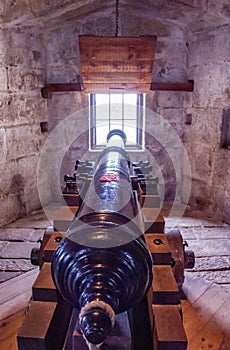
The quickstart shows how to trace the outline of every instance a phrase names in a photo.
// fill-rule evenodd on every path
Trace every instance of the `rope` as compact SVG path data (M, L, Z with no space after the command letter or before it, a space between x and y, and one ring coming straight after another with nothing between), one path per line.
M93 344L89 342L88 341L85 337L83 333L83 336L87 345L89 349L90 350L100 350L100 348L102 344Z
M104 302L99 300L97 301L95 300L85 305L81 310L79 316L79 323L81 323L82 318L91 310L95 308L100 308L104 310L105 310L111 321L112 325L112 327L114 327L115 319L115 315L114 311L110 305ZM100 350L100 348L103 343L99 344L93 344L88 341L83 332L83 336L89 349L90 350Z
M84 306L81 310L79 316L79 322L81 323L82 318L83 318L88 311L94 308L98 308L97 307L102 309L105 310L109 317L111 321L113 328L115 321L115 315L114 311L110 305L104 302L99 300L94 300L96 301L92 301Z
M119 0L116 0L116 23L115 36L117 37L119 33Z

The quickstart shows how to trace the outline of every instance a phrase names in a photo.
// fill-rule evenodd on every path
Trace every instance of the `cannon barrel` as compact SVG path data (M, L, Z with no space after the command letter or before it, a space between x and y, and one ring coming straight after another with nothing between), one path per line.
M113 130L107 136L107 146L100 155L91 181L84 194L82 203L75 220L70 227L65 238L58 247L53 257L52 264L52 276L57 289L61 296L76 308L80 310L79 323L82 332L88 343L93 344L101 344L113 327L115 314L125 311L132 307L144 297L152 283L152 260L143 238L140 220L138 202L133 192L131 178L131 166L129 158L124 148L126 138L124 133L119 130Z

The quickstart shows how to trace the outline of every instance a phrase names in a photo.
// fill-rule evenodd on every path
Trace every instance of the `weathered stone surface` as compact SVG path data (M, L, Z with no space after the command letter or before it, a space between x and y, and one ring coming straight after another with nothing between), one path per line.
M131 12L122 11L122 16L121 20L122 24L122 28L124 33L123 35L139 36L141 32L144 35L156 35L160 38L162 37L166 37L170 35L170 24L165 24L160 21L152 21L152 19L148 18L144 18L140 16L134 16L132 15L133 11ZM114 36L115 29L114 25L112 29L112 33Z
M197 239L208 239L206 240L221 238L230 239L230 227L228 226L224 227L221 227L217 228L211 227L213 228L203 228L200 230L193 229L193 231Z
M209 270L213 271L217 270L220 271L221 269L224 270L228 270L230 267L230 257L228 256L211 256L209 257L196 257L195 264L193 271L201 271L205 270L207 271Z
M37 153L40 145L39 134L41 134L40 128L36 125L33 126L27 125L23 126L19 126L16 128L12 128L6 129L6 134L8 154L8 160L15 160L19 158L25 158L29 156L33 155Z
M39 124L40 121L45 121L47 117L47 108L46 101L41 98L40 91L36 91L31 94L20 94L14 93L8 94L3 92L0 97L1 125L5 127L9 127L28 124Z
M170 227L175 226L175 224L183 231L185 227L186 229L194 231L194 234L198 232L199 233L201 229L206 228L213 228L217 227L221 230L223 226L227 229L229 228L229 225L225 225L220 221L216 220L215 221L213 217L208 219L209 218L204 218L204 214L205 213L201 212L195 218L189 211L189 216L186 210L186 214L185 216L181 218L175 217L166 217L166 228L170 229Z
M45 53L44 48L43 41L39 27L35 26L22 29L18 27L8 29L7 33L6 42L5 41L6 47L5 56L4 60L5 64L12 68L16 68L16 72L18 67L29 69L30 68L44 68L45 62Z
M34 267L31 263L30 259L0 259L0 270L5 270L7 273L7 271L14 272L14 271L18 273L19 272L25 272L30 270L34 268ZM2 262L2 260L5 264L3 269Z
M199 210L203 212L203 215L209 216L208 214L210 214L210 218L211 220L213 213L214 209L213 208L213 195L212 197L213 191L212 193L213 188L209 185L209 187L206 182L205 184L204 178L199 180L193 180L192 183L191 194L189 202L189 204L194 211Z
M183 107L184 98L183 93L181 93L170 91L163 91L157 93L157 105L162 108L172 108L172 110L168 111L166 109L165 113L173 113L174 111L174 109L181 108ZM171 117L171 120L173 120L173 117ZM170 121L170 118L166 118L169 119ZM182 114L181 117L182 119Z
M218 284L222 284L223 286L230 283L230 275L229 270L224 270L226 271L204 271L194 272L194 275L197 277L201 277L209 281L212 281Z
M3 228L5 229L0 229L0 237L1 241L18 241L16 242L23 241L32 241L37 242L38 239L43 237L44 231L44 229L39 229L19 228Z
M178 108L172 107L172 105L170 106L173 108L169 108L167 107L158 109L160 115L167 120L168 120L171 125L176 132L178 136L182 139L183 133L183 126L182 122L183 120L184 110L178 106ZM180 104L180 101L178 101L178 104ZM182 94L180 94L181 96L182 98ZM176 96L174 96L175 98L176 100ZM168 99L169 101L171 100L169 99ZM171 104L170 101L169 104Z
M21 174L24 179L24 187L23 189L26 206L26 212L27 214L32 212L33 211L40 209L41 206L37 187L37 167L39 159L38 155L34 155L34 156L21 159L18 162Z
M12 91L35 91L39 88L42 88L44 85L45 75L45 71L40 69L34 69L32 70L31 68L27 69L23 68L10 67L8 71L8 79L9 89Z
M31 251L34 246L34 242L8 242L2 251L1 256L3 258L8 258L6 259L12 258L16 258L18 259L25 258L29 259Z
M9 224L8 226L7 224L7 228L19 228L24 229L22 228L31 229L45 229L49 226L51 225L50 221L47 219L44 213L39 213L41 214L32 214L28 217L25 216L25 217Z
M4 242L0 241L0 255L6 246L7 244L7 242Z
M196 257L203 257L222 256L227 256L229 255L230 247L230 240L228 239L211 239L209 240L188 240L189 248L193 250L195 254Z
M204 28L195 34L188 35L188 72L192 75L195 82L194 94L186 95L185 104L188 113L192 114L192 125L185 125L183 139L185 143L185 147L190 150L193 173L193 177L196 182L193 182L193 188L190 205L194 208L198 208L205 211L205 213L229 222L229 207L228 200L230 188L228 165L229 152L220 148L220 135L223 109L229 105L229 97L228 93L229 81L229 65L226 52L228 45L226 41L229 25L221 25L210 31L208 31ZM212 11L218 7L218 15L220 10L219 5L215 8L214 1L208 10ZM209 153L205 154L204 143ZM223 1L221 8L226 8ZM204 187L206 183L207 191Z
M1 153L0 164L4 164L6 160L7 149L6 142L6 132L4 128L0 128L0 145Z
M220 133L221 121L222 109L207 109L209 110L201 109L195 109L197 108L192 109L188 108L185 113L190 113L191 111L192 116L192 120L191 125L184 125L183 141L187 144L191 144L194 145L194 136L190 135L196 135L196 139L199 146L205 144L210 146L213 153L213 148L218 146L220 139ZM194 161L196 158L194 155Z
M4 282L21 274L19 273L21 272L10 272L0 271L0 283Z
M14 194L10 194L0 197L1 202L0 219L0 227L13 221L25 214L25 205L22 192L20 191Z
M8 87L7 74L7 70L5 66L1 66L0 64L0 91L6 91Z
M43 41L38 28L14 28L15 23L11 23L12 27L0 32L1 39L0 56L0 81L1 85L0 108L1 119L0 138L0 145L2 150L0 190L1 202L0 225L4 225L16 219L26 212L36 209L40 206L38 196L36 192L36 184L35 177L37 160L33 163L33 157L38 155L46 137L41 132L39 122L47 119L46 106L45 101L41 97L40 88L44 85L45 74ZM12 5L19 15L23 10L24 1L17 1L17 4ZM1 20L5 21L4 14L8 16L8 6L5 2L2 5ZM33 173L33 183L29 183L31 201L27 201L29 192L27 183ZM27 172L23 166L23 158L27 159ZM17 19L13 15L9 20ZM32 166L28 166L29 162Z

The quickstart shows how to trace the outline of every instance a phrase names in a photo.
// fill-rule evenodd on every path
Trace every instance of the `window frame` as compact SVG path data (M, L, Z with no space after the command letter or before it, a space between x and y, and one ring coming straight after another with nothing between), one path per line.
M136 113L136 145L126 145L125 148L130 151L144 151L144 139L145 131L144 133L145 119L144 107L145 105L145 94L141 93L133 93L137 96ZM113 92L109 93L89 93L89 102L90 106L89 113L89 147L90 151L98 151L104 148L105 145L98 145L96 138L96 95L103 94L109 95L109 102L111 95L116 94ZM124 108L124 95L129 93L119 92L122 96L122 130L124 130L125 123ZM110 113L110 106L109 109L109 131L111 130L110 127L112 119Z

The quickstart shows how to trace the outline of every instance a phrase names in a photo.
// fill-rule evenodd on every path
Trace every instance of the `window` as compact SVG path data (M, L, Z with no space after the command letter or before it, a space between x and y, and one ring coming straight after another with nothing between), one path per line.
M143 149L144 137L143 129L144 125L143 105L144 95L142 94L121 94L117 93L113 94L90 94L90 150L102 149L106 144L106 138L109 131L115 129L120 129L124 131L127 137L126 148L130 149L139 150Z

